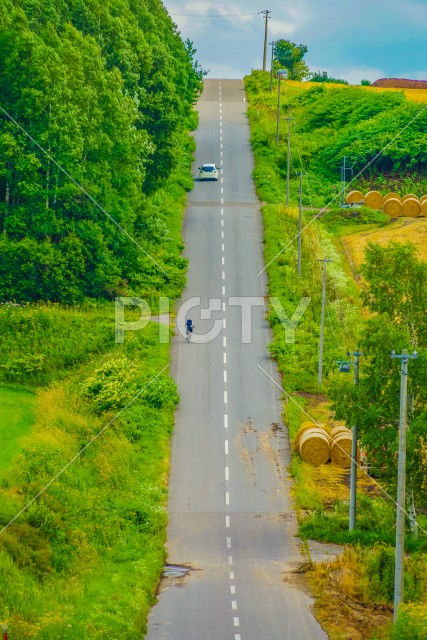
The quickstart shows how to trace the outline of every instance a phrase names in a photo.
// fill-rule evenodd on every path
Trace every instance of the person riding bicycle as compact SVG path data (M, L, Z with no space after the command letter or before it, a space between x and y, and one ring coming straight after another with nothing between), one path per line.
M192 333L194 328L194 324L192 320L191 319L187 319L186 324L186 331L190 333L190 334Z

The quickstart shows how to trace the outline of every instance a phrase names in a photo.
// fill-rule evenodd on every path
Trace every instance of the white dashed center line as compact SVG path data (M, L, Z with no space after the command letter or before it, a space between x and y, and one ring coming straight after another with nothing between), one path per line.
M220 140L220 147L221 165L223 161L223 128L221 86L219 82L219 118ZM220 178L221 208L220 212L221 218L221 240L224 240L225 235L224 230L224 186L223 188L224 180L222 174ZM224 466L224 476L226 484L224 494L225 504L228 508L230 504L230 494L228 487L230 472L230 466ZM223 334L223 365L224 363L223 377L224 385L227 386L228 376L225 366L227 363L227 354L226 350L227 344L227 338ZM221 272L221 279L225 282L225 243L221 241L221 264L223 268ZM224 439L224 452L227 457L229 454L229 439ZM225 523L226 529L231 529L230 514L225 515ZM239 617L233 615L233 624L235 628L240 626L240 622ZM238 608L237 602L234 598L231 602L231 609L236 612ZM226 535L226 545L227 549L231 550L231 537ZM224 428L228 430L228 414L224 413ZM230 584L230 593L233 597L236 592L235 584ZM227 389L224 389L224 405L227 405L228 401ZM235 579L234 571L229 571L229 578L233 583ZM229 554L227 558L230 568L233 564L233 557ZM235 632L233 640L241 640L241 635ZM222 284L222 296L225 297L225 286ZM225 315L225 301L222 301L222 310ZM223 316L223 329L226 330L226 320Z

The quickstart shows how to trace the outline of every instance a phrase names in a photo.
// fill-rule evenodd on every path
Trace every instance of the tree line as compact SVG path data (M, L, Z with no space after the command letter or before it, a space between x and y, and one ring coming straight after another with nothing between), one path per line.
M180 277L179 250L168 235L169 218L176 214L172 200L162 197L169 180L180 185L175 198L190 188L189 175L192 148L187 132L195 124L192 107L201 91L203 72L194 57L195 51L190 41L184 42L160 0L61 0L4 0L0 6L0 255L0 299L16 301L46 299L70 303L89 297L105 296L128 285L132 291L161 288L169 278ZM157 265L146 256L154 255Z

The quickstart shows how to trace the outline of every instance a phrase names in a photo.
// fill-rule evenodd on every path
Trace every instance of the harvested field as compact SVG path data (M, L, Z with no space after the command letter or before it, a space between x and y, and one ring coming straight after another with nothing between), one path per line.
M343 237L342 240L345 250L355 268L358 269L364 260L364 254L367 244L371 242L377 243L383 246L391 241L403 243L408 242L412 242L417 248L417 252L418 258L427 262L427 218L421 218L414 219L406 218L401 218L384 228L368 231Z

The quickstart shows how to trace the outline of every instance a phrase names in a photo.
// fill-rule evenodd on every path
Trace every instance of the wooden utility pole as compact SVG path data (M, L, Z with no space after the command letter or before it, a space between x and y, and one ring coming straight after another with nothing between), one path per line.
M290 124L293 118L285 118L288 124L287 131L287 168L286 191L286 206L289 207L289 199L290 179L290 166L291 158L290 135Z
M302 275L301 274L301 251L302 237L301 239L302 233L302 182L303 174L301 171L299 177L300 178L299 183L299 204L298 227L298 240L297 244L298 248L297 269L298 276Z
M403 598L404 576L404 542L406 507L406 450L407 392L408 360L417 358L418 354L415 350L412 354L408 354L407 350L402 350L402 354L398 355L393 351L390 356L401 360L400 414L399 421L399 440L398 463L398 472L396 524L395 567L394 602L394 622L397 622L398 610Z
M271 46L271 57L270 76L270 92L272 92L273 76L273 71L274 55L274 51L275 41L273 41L269 43Z
M349 527L349 531L353 531L355 529L356 517L356 506L357 484L357 451L358 429L357 423L352 426L352 442L351 461L350 484L350 506ZM354 385L358 385L359 381L359 357L364 354L357 350L352 354L355 358L353 363L354 367Z
M259 13L264 14L265 24L264 44L263 57L263 71L266 71L267 48L268 36L268 24L269 16L271 15L271 11L269 10L263 10Z

